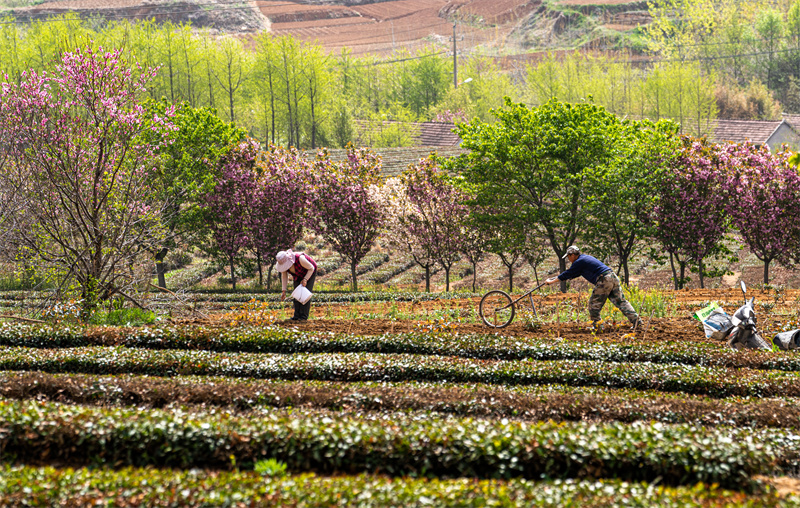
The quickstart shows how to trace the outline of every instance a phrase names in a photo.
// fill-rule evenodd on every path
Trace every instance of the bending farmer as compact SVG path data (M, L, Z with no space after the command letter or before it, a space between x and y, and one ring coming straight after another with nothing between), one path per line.
M282 288L281 301L285 300L288 280L288 273L292 274L295 288L301 285L312 291L316 276L316 270L317 266L315 262L311 257L304 253L295 253L290 249L278 252L276 259L276 269L281 275ZM306 304L301 304L298 300L293 300L294 310L294 314L291 320L300 321L308 320L311 303L310 299Z
M631 323L633 330L643 327L638 315L624 295L620 288L620 280L613 270L597 259L592 256L581 253L577 246L569 246L565 256L571 263L570 268L560 274L545 281L548 285L561 281L570 280L582 275L587 281L595 286L588 303L588 311L595 330L602 330L600 314L607 298L615 305Z

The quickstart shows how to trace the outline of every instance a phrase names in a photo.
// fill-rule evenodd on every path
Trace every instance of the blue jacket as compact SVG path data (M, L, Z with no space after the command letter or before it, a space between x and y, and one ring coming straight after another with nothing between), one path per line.
M573 279L579 276L583 276L591 284L595 285L599 276L604 273L611 270L608 266L592 256L585 254L580 254L578 258L573 262L570 268L560 274L557 279L564 281Z

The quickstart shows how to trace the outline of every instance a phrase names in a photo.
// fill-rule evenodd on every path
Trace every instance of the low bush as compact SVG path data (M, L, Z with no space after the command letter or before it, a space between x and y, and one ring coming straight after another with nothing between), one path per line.
M440 381L516 385L539 384L562 384L574 386L600 386L706 395L714 397L746 396L755 397L800 397L800 378L795 373L670 364L598 362L592 361L499 361L400 354L349 353L341 354L292 354L221 353L205 351L152 350L117 347L75 347L64 349L38 349L13 347L0 350L0 370L35 370L52 373L135 374L163 376L182 375L208 375L270 379L300 379L328 381Z
M119 469L93 468L65 469L5 466L0 471L0 504L7 506L51 507L62 506L174 507L179 506L212 507L253 505L261 506L342 507L378 508L403 506L485 507L491 498L491 505L499 508L525 506L552 508L631 506L655 506L667 508L697 508L710 506L744 508L782 505L788 508L800 506L797 497L781 498L773 491L751 495L723 490L716 486L700 484L688 487L668 487L618 481L573 480L561 481L496 480L403 478L389 478L369 475L324 477L309 474L276 478L265 478L252 472L205 471L197 469L189 471L130 468Z
M774 473L775 465L797 460L798 442L791 432L770 429L768 434L722 427L709 429L698 426L651 424L566 424L452 419L441 420L394 414L376 418L349 416L333 419L297 410L284 414L273 412L238 419L226 413L86 408L48 403L0 401L0 447L3 459L27 462L47 455L48 460L80 464L99 462L135 467L230 468L233 456L237 467L251 468L260 460L271 458L285 463L291 471L337 472L350 474L380 471L391 476L415 475L484 478L614 478L630 481L659 481L672 485L693 485L698 482L715 483L725 487L748 488L754 475Z
M89 324L98 325L121 326L138 326L155 323L157 318L156 314L152 311L135 308L124 308L110 311L99 311L94 313L89 320Z
M0 373L0 396L22 400L50 400L65 403L95 405L134 405L138 407L160 408L169 405L201 404L207 407L218 406L233 411L264 407L289 408L293 407L335 411L340 414L356 412L420 411L467 416L498 418L508 417L530 421L544 420L563 421L659 421L665 423L689 423L705 425L731 425L752 427L800 428L800 405L791 399L725 399L592 387L571 388L562 385L520 386L509 387L496 385L411 382L374 382L340 383L311 381L253 380L237 378L202 377L103 376L74 374L56 375L34 372Z

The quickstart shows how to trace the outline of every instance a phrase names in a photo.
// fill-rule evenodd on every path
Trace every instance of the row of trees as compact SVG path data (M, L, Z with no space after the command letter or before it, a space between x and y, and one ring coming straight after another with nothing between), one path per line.
M323 146L344 146L357 135L355 117L376 126L385 120L415 120L431 118L434 110L452 87L452 62L439 56L434 47L414 54L400 53L393 62L387 63L372 57L355 58L347 50L336 56L328 55L320 45L263 32L247 43L239 37L215 35L206 30L195 30L189 24L157 23L149 21L111 21L101 25L64 16L23 25L4 17L0 23L0 71L12 82L19 83L25 70L51 71L58 65L62 54L86 46L123 48L130 59L143 67L160 69L150 82L147 92L153 99L216 109L224 120L242 127L261 142L311 148ZM376 137L372 141L381 144L397 143L397 139Z
M306 217L292 220L320 234L351 262L354 289L356 285L355 267L381 231L396 248L408 254L425 271L428 290L431 268L437 264L444 270L448 291L451 266L463 256L475 265L488 252L497 254L508 269L511 288L515 263L522 257L536 270L551 251L560 261L560 270L567 269L562 258L568 246L578 242L599 257L614 261L627 283L630 278L629 260L637 253L670 260L676 289L687 281L687 268L697 273L702 288L706 277L726 271L712 267L714 259L726 263L731 252L725 243L734 232L764 264L764 282L769 282L769 265L774 261L789 266L800 258L800 175L786 152L771 154L767 148L750 145L718 145L678 135L674 122L623 121L600 106L588 103L573 105L553 100L533 110L508 100L492 124L476 120L457 129L470 153L443 161L434 156L411 165L401 176L380 183L372 171L356 176L355 167L375 168L376 162L352 151L348 160L353 167L344 172L322 155L314 163L293 161L306 175L295 180L326 180L326 186L312 184ZM252 230L257 235L273 226L265 223ZM218 188L240 181L238 177L217 184ZM348 245L337 238L358 239ZM219 220L226 224L232 215L223 215ZM230 205L242 201L231 197ZM235 213L246 216L244 208ZM348 192L335 190L347 186ZM320 226L333 223L335 228Z
M645 29L645 43L650 51L669 60L683 64L693 62L701 66L704 76L718 76L724 93L734 99L727 104L734 106L740 103L731 113L749 114L747 109L754 108L750 113L763 114L759 107L769 110L770 96L765 97L751 84L755 82L771 91L787 111L797 111L800 106L798 91L800 84L800 3L796 0L768 3L752 0L656 0L648 6L653 20ZM744 100L735 100L741 93L746 91Z
M435 46L414 54L398 53L389 61L370 56L356 57L346 50L337 55L327 54L321 46L263 32L246 44L240 38L215 35L183 24L119 21L101 24L70 18L55 18L23 25L6 18L0 25L0 71L19 84L24 70L53 71L63 53L83 46L124 48L129 58L146 68L159 68L146 91L154 99L216 109L225 121L235 123L262 143L302 147L343 146L357 138L375 147L413 144L407 129L383 129L384 121L450 120L456 118L494 119L489 110L501 106L504 96L538 106L554 97L570 103L590 97L617 115L654 119L671 118L679 123L683 132L698 136L709 133L717 116L768 119L780 115L780 108L768 91L773 89L789 111L800 107L793 103L800 74L800 46L794 45L794 6L785 13L769 8L742 11L749 14L733 20L730 9L707 13L710 3L682 0L662 0L653 4L654 24L647 30L649 46L656 55L652 61L636 64L626 54L619 58L584 54L548 55L543 60L512 71L502 71L492 59L476 57L459 58L460 75L468 79L458 87L452 86L452 58ZM694 19L714 14L713 28L688 33ZM727 38L730 27L735 27L744 42L735 46ZM676 23L671 14L678 11L687 17L685 25ZM767 31L765 18L775 21L778 27ZM747 53L731 64L736 51ZM729 59L719 51L734 51Z
M569 104L552 100L534 109L507 100L505 107L496 111L497 121L491 125L475 120L456 128L470 152L445 164L446 168L459 172L475 192L473 220L517 234L507 236L511 248L526 238L545 238L560 260L568 246L580 240L600 257L614 257L629 281L628 261L635 252L655 246L648 256L658 258L657 250L666 252L672 266L676 289L684 285L686 265L697 271L702 288L705 276L716 273L706 265L709 259L729 254L723 241L728 233L737 232L750 250L764 262L764 283L769 281L769 265L773 260L788 265L800 258L800 179L796 165L789 163L790 153L771 154L767 148L750 145L718 145L677 136L674 122L624 121L593 103Z
M348 261L356 290L356 267L382 232L427 271L437 262L447 273L462 254L475 265L484 252L496 252L507 266L513 286L513 264L523 256L536 268L550 250L559 257L578 240L600 257L615 259L628 281L630 257L653 245L668 255L678 288L685 280L685 267L694 268L702 278L710 272L708 260L725 253L723 237L734 230L765 264L765 282L772 261L788 264L800 257L800 176L786 153L774 154L751 145L715 145L677 137L674 122L624 121L595 103L569 104L552 100L534 109L507 99L490 123L476 118L457 127L468 154L446 160L433 158L415 163L397 180L381 181L379 157L365 149L350 149L346 160L334 161L323 151L313 158L274 146L265 152L246 133L219 119L212 111L146 100L147 85L154 71L134 72L118 51L97 51L89 47L65 54L53 74L22 73L19 83L7 83L0 92L0 221L4 255L23 269L57 282L61 291L81 293L87 313L101 300L118 295L137 303L136 292L149 284L155 258L162 288L164 255L178 242L201 246L232 266L246 254L271 265L276 251L294 244L306 228L321 236Z

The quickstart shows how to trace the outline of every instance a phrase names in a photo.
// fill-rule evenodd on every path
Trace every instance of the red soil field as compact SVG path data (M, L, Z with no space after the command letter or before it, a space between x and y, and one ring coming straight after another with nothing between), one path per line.
M504 38L513 27L513 23L539 5L540 1L515 0L398 0L345 7L299 4L283 0L277 1L261 0L257 3L261 11L271 22L272 31L277 34L290 34L309 41L317 41L331 51L336 51L346 46L352 49L354 55L369 53L382 54L401 49L413 50L434 43L449 48L452 43L453 20L460 20L457 30L461 43L470 46Z

